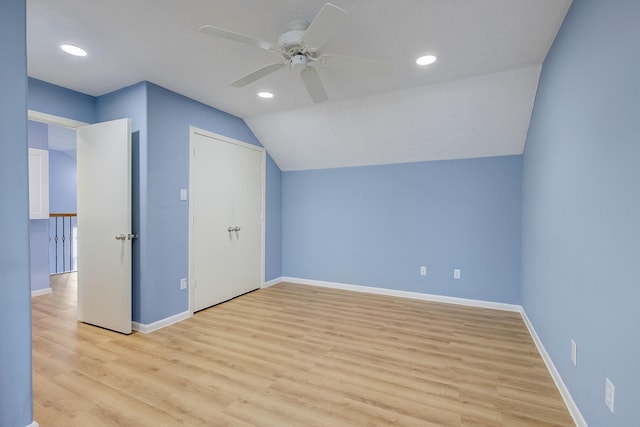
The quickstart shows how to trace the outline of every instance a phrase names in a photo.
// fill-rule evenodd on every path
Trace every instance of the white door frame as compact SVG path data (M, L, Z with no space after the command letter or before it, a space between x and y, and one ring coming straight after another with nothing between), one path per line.
M85 126L91 124L80 121L46 113L41 112L29 109L28 112L28 120L43 123L50 125L54 125L68 128L76 130L80 127Z
M46 113L42 113L37 111L32 110L28 110L28 120L49 124L51 124L65 127L75 129L82 126L88 125L91 123L87 123L71 119Z
M222 135L191 126L189 128L189 224L189 252L188 256L189 264L189 283L188 287L189 293L189 313L194 314L194 295L192 281L194 270L194 258L193 254L194 236L194 225L193 188L193 170L191 166L191 160L193 156L193 137L197 134L207 137L220 140L246 148L258 151L262 153L262 181L261 196L262 200L261 207L261 234L260 279L259 288L264 288L265 264L265 216L266 194L266 152L264 148L256 145L251 144Z

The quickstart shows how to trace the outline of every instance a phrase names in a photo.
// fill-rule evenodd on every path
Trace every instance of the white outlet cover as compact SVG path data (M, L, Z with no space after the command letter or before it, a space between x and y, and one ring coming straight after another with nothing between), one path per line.
M188 196L188 194L187 189L181 189L180 192L180 200L182 201L186 201Z
M420 266L420 275L422 276L426 276L427 272L427 270L426 266Z
M607 378L606 377L605 386L605 404L613 414L614 411L614 402L615 388L612 382Z
M454 269L453 274L454 279L460 279L461 277L461 269Z
M186 278L182 278L180 281L180 289L183 290L187 288L187 280Z

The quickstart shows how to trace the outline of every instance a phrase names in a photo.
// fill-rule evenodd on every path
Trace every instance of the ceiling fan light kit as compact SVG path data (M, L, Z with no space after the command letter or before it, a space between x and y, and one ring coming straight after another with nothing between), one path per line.
M308 57L302 54L295 54L291 59L291 67L292 69L301 70L307 67L308 61Z
M232 82L230 86L239 87L244 87L281 69L287 67L293 70L299 71L299 75L307 91L314 103L326 101L329 97L315 68L324 67L359 73L384 74L394 71L395 66L370 59L319 52L322 47L339 29L348 24L351 20L350 14L344 10L330 3L326 3L310 24L306 21L298 20L291 22L287 31L280 36L277 45L245 35L208 25L202 26L199 31L209 35L247 44L275 53L279 53L282 57L281 62L266 65Z

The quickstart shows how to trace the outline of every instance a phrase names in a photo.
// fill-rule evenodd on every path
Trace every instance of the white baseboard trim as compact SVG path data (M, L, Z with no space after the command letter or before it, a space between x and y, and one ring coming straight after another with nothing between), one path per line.
M586 422L574 401L569 391L556 368L551 358L546 350L524 310L523 308L521 311L521 315L538 350L546 365L548 370L552 377L575 423L577 427L588 427Z
M138 332L147 334L179 322L188 318L192 316L191 312L187 310L183 312L149 324L143 324L138 322L132 321L132 329Z
M454 297L408 291L395 290L391 289L339 283L314 280L290 277L282 277L280 282L289 282L299 284L323 287L383 295L430 301L469 306L493 309L516 312L521 312L523 308L519 305L502 303L487 301Z
M46 288L31 291L31 297L39 296L49 294L53 293L52 292L52 288L50 287Z
M277 278L270 280L264 283L265 284L261 287L263 288L266 288L277 284L283 282L283 277L277 277Z
M26 426L27 427L39 427L39 424L37 422L33 421L32 423Z

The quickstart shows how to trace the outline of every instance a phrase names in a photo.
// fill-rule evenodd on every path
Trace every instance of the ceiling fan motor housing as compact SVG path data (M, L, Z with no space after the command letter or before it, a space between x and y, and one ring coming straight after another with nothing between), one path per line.
M305 30L291 30L282 34L279 39L278 44L284 57L288 59L303 52L302 38L305 33Z

